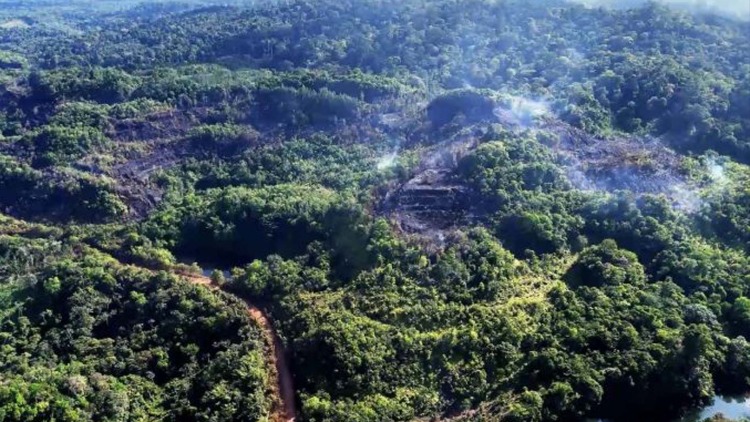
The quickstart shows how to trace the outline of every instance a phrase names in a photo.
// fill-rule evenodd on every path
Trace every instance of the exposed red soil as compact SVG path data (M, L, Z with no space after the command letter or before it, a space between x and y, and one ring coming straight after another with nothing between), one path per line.
M248 315L262 328L267 345L273 352L273 356L268 357L274 369L276 381L273 389L277 399L273 419L277 422L294 422L296 413L295 396L292 376L289 367L284 348L267 315L259 308L243 298ZM177 274L193 284L204 286L214 290L220 290L220 287L213 283L209 277L179 271Z

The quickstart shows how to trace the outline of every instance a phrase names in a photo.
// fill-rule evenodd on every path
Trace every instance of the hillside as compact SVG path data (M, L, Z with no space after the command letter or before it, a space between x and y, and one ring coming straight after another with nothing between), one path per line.
M674 420L721 394L750 393L750 103L750 23L708 13L689 13L652 2L636 8L596 8L558 0L388 0L116 2L0 1L0 420L141 421L489 421Z

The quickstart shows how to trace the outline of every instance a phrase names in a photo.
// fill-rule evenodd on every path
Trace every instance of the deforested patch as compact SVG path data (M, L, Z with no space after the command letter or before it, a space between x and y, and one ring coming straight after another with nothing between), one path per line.
M26 21L22 19L11 19L0 24L0 29L26 29L32 26Z
M439 245L443 243L449 232L472 223L475 211L472 202L472 191L455 175L459 160L476 147L478 143L477 137L466 135L436 146L424 154L419 164L408 179L388 192L382 202L381 209L403 233L415 235L429 242Z

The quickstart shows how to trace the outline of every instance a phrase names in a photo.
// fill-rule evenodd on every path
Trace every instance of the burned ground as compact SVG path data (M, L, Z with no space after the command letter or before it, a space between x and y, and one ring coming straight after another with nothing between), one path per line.
M106 134L112 139L116 141L129 142L141 142L174 137L186 134L189 130L192 127L203 118L205 118L205 112L195 113L202 110L193 110L192 114L179 110L171 109L169 110L153 113L141 118L119 119L121 120L114 119L111 129Z
M581 190L607 192L628 191L638 195L649 194L666 196L675 207L684 211L695 211L693 201L690 197L696 195L683 168L683 158L656 138L616 135L608 137L598 137L556 120L548 119L541 126L541 139L551 140L550 146L560 155L560 162L574 187Z
M491 125L498 124L513 136L534 136L557 153L573 187L584 190L609 191L626 190L639 194L665 194L676 203L686 203L685 194L689 189L679 171L681 159L657 140L618 136L606 138L597 137L553 117L545 103L512 96L500 99L479 101L484 111L468 121L463 115L472 111L476 100L461 108L455 105L456 99L448 96L451 121L434 122L435 114L448 107L434 101L428 105L415 100L402 105L403 99L373 105L366 116L354 122L344 122L328 127L324 133L342 143L367 144L375 139L390 138L401 139L387 157L393 162L402 149L418 153L420 158L404 178L393 184L378 201L377 211L389 217L402 232L439 240L451 231L480 220L479 216L492 213L473 199L476 195L456 175L457 163L479 145ZM314 127L300 128L290 131L287 126L270 127L249 137L244 135L237 143L196 144L190 140L191 129L212 122L210 109L196 108L160 110L135 118L110 118L104 132L115 145L113 159L103 163L87 156L73 165L79 171L110 180L115 192L128 208L126 219L141 219L162 201L165 191L152 177L158 172L171 169L193 158L215 158L226 160L251 152L255 146L280 144L289 139L312 136L320 131Z
M403 233L440 245L451 232L480 222L495 211L476 199L479 195L466 185L456 173L459 160L471 153L483 140L493 140L487 129L499 122L506 142L514 142L515 137L531 137L546 145L557 158L557 163L570 182L570 187L585 191L607 192L628 191L636 195L664 195L678 210L694 212L698 204L697 191L689 182L682 168L684 159L657 139L644 137L616 135L605 137L593 135L555 118L537 102L514 100L507 106L496 106L493 119L485 118L471 130L457 126L463 135L456 134L456 128L444 121L439 128L426 123L408 135L405 144L419 151L420 161L404 180L388 189L381 199L380 212L389 217L395 226ZM398 120L398 116L390 114L382 119L390 123ZM392 158L397 159L395 151Z
M460 179L456 173L459 161L477 146L482 135L481 131L460 135L432 146L421 154L421 160L406 180L390 189L383 198L380 211L389 217L401 232L413 235L432 243L441 244L451 231L467 225L474 221L478 211L472 198L476 195Z

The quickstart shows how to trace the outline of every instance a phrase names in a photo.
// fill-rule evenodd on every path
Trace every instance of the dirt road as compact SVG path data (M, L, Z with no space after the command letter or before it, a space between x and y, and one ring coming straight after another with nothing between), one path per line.
M293 380L283 344L273 328L270 320L262 310L247 300L243 299L247 314L259 325L263 333L267 346L274 353L267 357L274 373L272 374L275 381L272 386L274 398L274 407L271 422L294 422L296 417L295 393L293 385ZM24 221L0 215L0 234L25 235L33 229L40 230L45 229L46 225L30 224ZM223 291L208 277L192 273L173 267L170 272L193 284L203 286L215 291ZM122 266L152 273L165 269L154 269L121 262L107 253L90 246L90 248L108 257Z
M272 420L276 422L294 422L296 413L295 396L293 381L283 346L268 317L262 310L248 301L243 299L248 315L261 327L268 347L273 350L273 356L268 358L275 371L274 393L276 397L274 413ZM217 291L221 289L213 283L210 278L205 276L185 273L178 273L179 276L194 284L204 286Z

